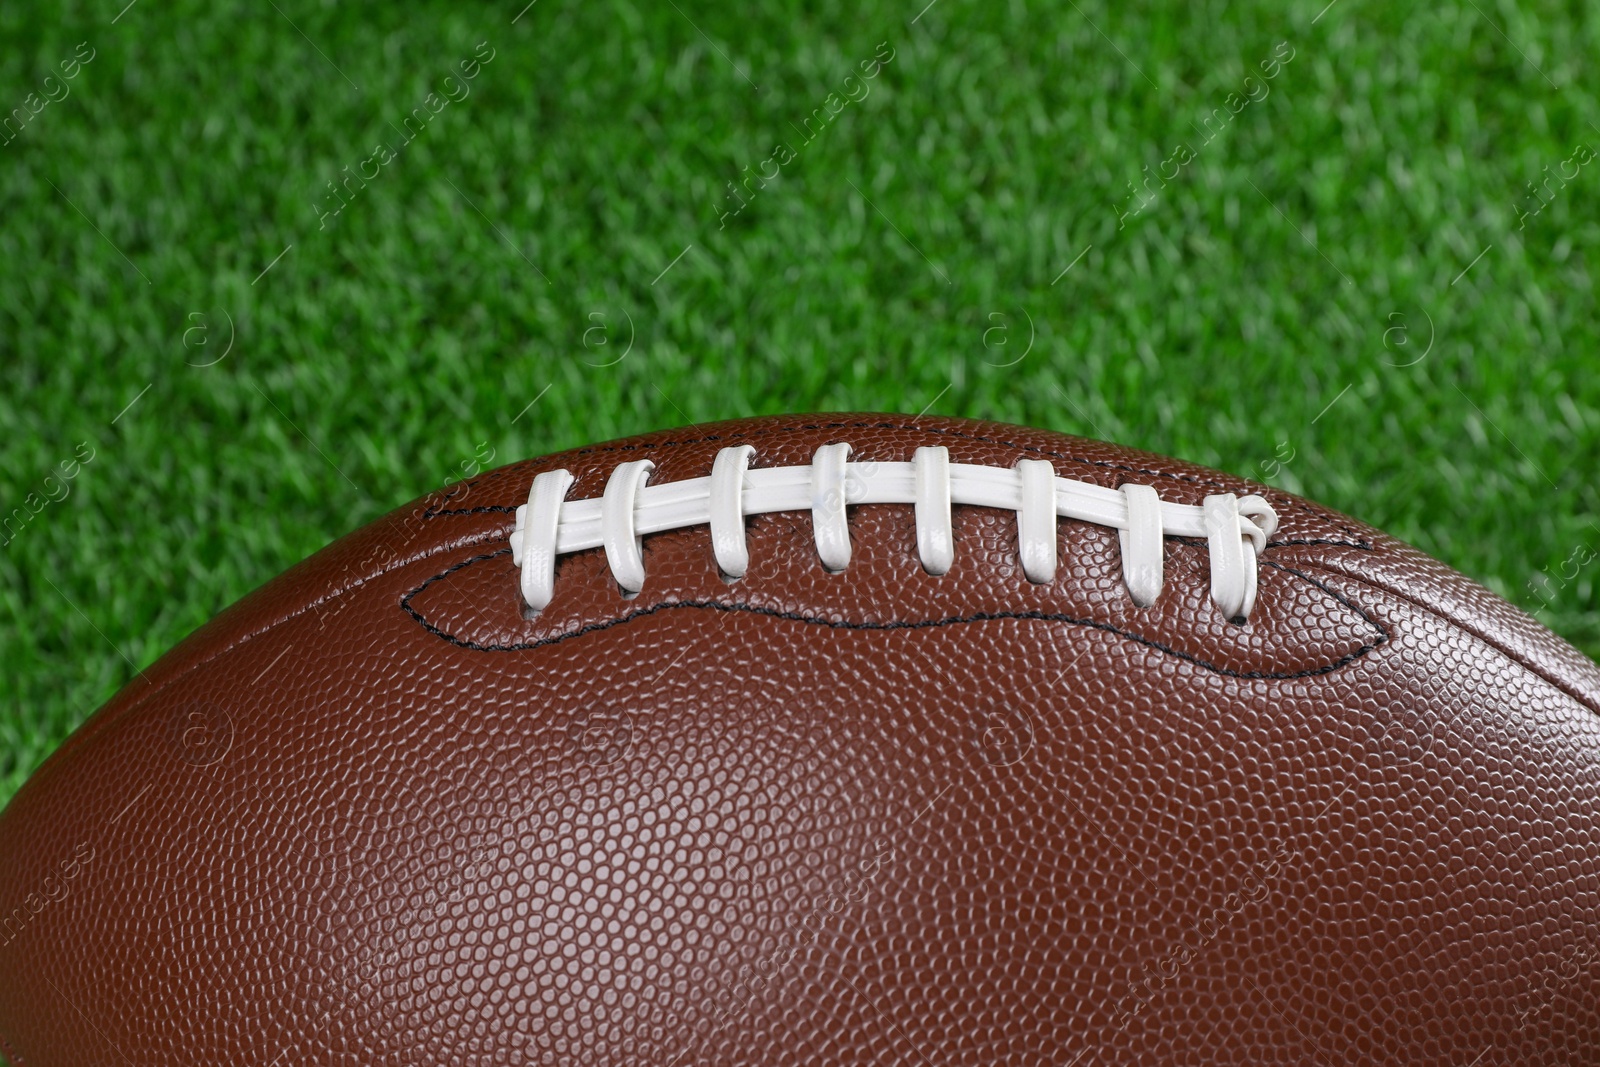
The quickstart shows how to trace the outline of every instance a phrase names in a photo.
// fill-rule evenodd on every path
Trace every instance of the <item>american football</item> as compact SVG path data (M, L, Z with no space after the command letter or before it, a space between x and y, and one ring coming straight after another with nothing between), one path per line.
M1490 591L1381 531L1282 491L1172 459L1050 432L956 418L834 414L751 419L657 433L512 464L451 485L339 540L214 618L126 686L49 759L0 815L0 1046L18 1067L114 1064L142 1067L578 1064L615 1065L1561 1064L1600 1063L1600 672L1585 656Z

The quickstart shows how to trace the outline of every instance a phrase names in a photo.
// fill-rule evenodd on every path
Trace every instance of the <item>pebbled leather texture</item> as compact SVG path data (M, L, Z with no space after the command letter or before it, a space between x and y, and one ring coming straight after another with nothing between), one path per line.
M0 815L0 1044L17 1067L258 1065L759 1065L1600 1064L1600 670L1536 622L1465 578L1384 534L1303 500L1174 460L1026 428L942 418L836 415L755 419L660 433L516 464L429 496L335 543L222 613L131 683L64 744ZM718 577L704 527L647 537L645 591L625 600L597 550L562 559L550 609L524 620L506 541L533 474L563 466L577 476L569 498L598 496L617 462L653 458L652 483L705 475L719 446L753 443L756 466L804 463L821 443L849 441L854 461L907 460L918 445L945 444L953 461L999 465L1045 457L1060 475L1115 486L1136 480L1191 505L1210 492L1261 492L1281 523L1263 557L1258 608L1243 628L1222 619L1209 599L1204 545L1166 541L1166 588L1152 608L1135 608L1121 583L1114 533L1063 519L1057 580L1034 587L1020 573L1012 513L957 506L954 569L937 579L920 570L909 506L853 506L851 566L831 576L819 566L806 513L749 520L750 572L736 584Z

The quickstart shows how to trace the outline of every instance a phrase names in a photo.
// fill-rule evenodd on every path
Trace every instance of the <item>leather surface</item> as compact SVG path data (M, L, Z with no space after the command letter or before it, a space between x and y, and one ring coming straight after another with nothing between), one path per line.
M129 685L64 745L0 815L0 1039L18 1067L67 1065L912 1064L1600 1064L1600 670L1524 614L1414 549L1314 504L1181 462L1039 431L951 419L865 415L751 420L657 434L517 464L423 499L331 546L229 609ZM830 441L850 441L855 459L907 460L918 445L945 444L956 463L1049 458L1059 475L1111 486L1138 480L1185 504L1217 491L1259 491L1280 513L1250 624L1228 624L1209 601L1205 547L1168 539L1163 596L1142 611L1126 596L1112 532L1063 520L1057 581L1035 588L1020 575L1011 513L956 508L956 568L937 579L919 569L909 507L853 507L851 567L823 573L803 513L750 520L750 574L722 582L703 527L645 539L646 589L625 600L596 550L562 560L548 612L523 620L505 542L534 473L565 466L578 477L569 498L598 496L615 463L649 456L656 482L706 475L718 446L750 442L758 465L796 465Z

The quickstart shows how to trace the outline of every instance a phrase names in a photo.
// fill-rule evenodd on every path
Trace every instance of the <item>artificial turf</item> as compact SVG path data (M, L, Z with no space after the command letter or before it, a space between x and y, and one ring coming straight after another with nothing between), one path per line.
M0 6L0 107L27 119L0 147L0 512L10 519L0 557L0 802L108 695L207 617L333 538L466 471L612 436L747 414L833 409L931 411L1029 423L1180 456L1311 496L1407 539L1528 608L1592 654L1600 653L1599 335L1588 255L1599 231L1596 82L1600 21L1584 4L1105 3L628 3L209 4L100 1Z

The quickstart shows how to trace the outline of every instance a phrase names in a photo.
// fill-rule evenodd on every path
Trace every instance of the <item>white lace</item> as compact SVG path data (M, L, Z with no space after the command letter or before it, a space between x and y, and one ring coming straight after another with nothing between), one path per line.
M1258 495L1209 494L1201 507L1162 501L1151 486L1127 483L1116 489L1057 477L1050 461L1023 459L1010 468L951 463L944 446L918 447L911 462L849 463L850 445L841 443L820 446L809 466L749 469L754 450L749 444L720 449L709 476L654 485L646 484L655 464L647 459L617 465L600 499L565 500L574 476L562 469L535 476L526 505L518 506L511 544L524 601L535 612L553 599L556 556L602 547L615 580L628 595L638 594L646 579L640 541L648 534L709 524L715 563L730 581L744 576L749 564L744 521L748 515L809 509L818 557L828 571L844 571L852 558L846 508L860 504L913 504L919 560L930 575L944 575L955 560L950 508L956 504L1008 509L1017 513L1018 554L1025 577L1036 584L1052 582L1057 568L1057 517L1085 521L1119 530L1124 581L1136 606L1149 607L1162 591L1165 536L1205 537L1209 548L1212 599L1227 619L1247 619L1257 598L1257 558L1278 525L1274 509Z

